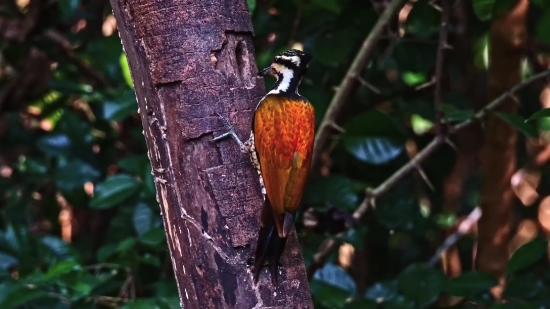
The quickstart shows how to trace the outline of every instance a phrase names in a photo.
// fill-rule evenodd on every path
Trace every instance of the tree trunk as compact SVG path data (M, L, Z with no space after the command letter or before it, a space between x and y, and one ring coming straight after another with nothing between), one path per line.
M247 263L252 254L259 228L259 211L263 203L257 175L248 158L231 139L215 143L212 139L226 130L218 119L217 112L226 116L242 139L248 138L251 128L251 119L256 105L265 92L262 79L256 76L257 70L251 38L253 31L245 0L181 1L110 0L131 70L150 159L156 184L157 196L162 215L182 308L313 308L303 261L295 233L291 233L281 263L278 288L274 288L267 272L263 271L258 285L254 285Z
M479 222L478 247L476 259L476 269L490 273L499 278L499 286L495 287L492 292L499 299L505 284L504 279L505 270L508 259L508 246L511 235L511 211L516 199L514 192L511 186L511 178L516 168L516 154L517 134L516 129L495 115L489 114L486 121L485 134L485 143L481 151L481 164L484 177L484 184L482 189L480 205L483 211L483 216ZM488 80L489 102L520 82L521 74L521 61L525 54L525 45L527 36L526 27L526 16L529 3L525 0L517 0L516 5L508 12L493 22L489 35L489 73ZM517 113L517 104L513 99L509 98L496 110L511 113Z

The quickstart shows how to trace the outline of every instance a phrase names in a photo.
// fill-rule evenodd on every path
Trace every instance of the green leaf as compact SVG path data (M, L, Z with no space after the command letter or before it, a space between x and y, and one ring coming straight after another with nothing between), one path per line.
M247 5L249 13L252 15L255 9L256 5L256 0L247 0Z
M427 81L426 73L422 72L421 72L406 71L402 73L402 78L405 84L409 86L414 86L418 85Z
M536 25L535 37L539 40L545 43L550 43L550 8L546 8L543 13L541 17Z
M425 308L437 300L444 284L446 279L445 275L443 274L441 270L432 268L423 264L412 264L401 273L398 278L398 283L399 289L407 299L414 300L419 308Z
M532 4L539 7L540 8L549 8L550 6L550 2L546 0L529 0L530 4Z
M519 131L526 135L526 136L534 138L538 138L538 134L537 129L528 123L527 124L521 115L503 112L495 112L495 114L508 123L513 126Z
M545 286L543 282L532 273L528 273L526 274L521 274L513 276L512 280L507 282L503 296L504 298L527 299L532 299L539 296L550 295L550 288Z
M548 245L547 241L540 238L535 238L535 239L523 245L514 252L507 265L506 270L506 274L510 275L530 266L538 261L546 254L548 249Z
M0 303L0 308L5 309L13 309L17 308L22 305L27 304L32 301L42 298L47 297L47 293L39 289L34 288L32 289L21 286L12 289L8 295L5 295L4 299Z
M71 141L67 135L63 133L51 133L44 136L40 137L37 141L36 145L40 150L49 155L55 156L64 155L70 152L71 146Z
M528 119L525 120L525 122L528 122L539 119L550 117L550 108L544 108L531 115Z
M512 7L516 0L474 0L473 3L474 11L477 16L479 20L484 21L494 20L502 14L508 11Z
M344 308L347 298L350 297L350 293L342 289L327 283L319 280L313 279L310 283L310 288L314 301L315 301L328 308Z
M121 252L125 252L133 248L135 245L137 241L136 240L134 237L129 237L118 243L117 250L117 251Z
M154 228L139 237L139 241L144 244L152 246L157 246L161 245L165 246L166 239L164 230L161 228Z
M117 245L115 244L109 244L103 246L98 250L97 255L97 260L100 262L107 262L117 251Z
M449 279L445 284L444 287L445 292L451 295L456 296L460 296L470 298L477 294L481 292L489 289L494 286L498 284L498 280L493 276L483 272L473 271L471 272L465 273L457 277Z
M351 210L355 209L359 201L359 198L354 187L354 183L352 180L342 176L336 175L331 175L331 176L319 179L308 184L304 196L304 200L311 204L323 205L326 203L332 204L340 209L347 210Z
M129 301L122 306L121 309L160 309L156 303L154 299L150 298L151 299L136 299Z
M66 259L72 256L72 249L70 245L61 239L57 237L48 235L41 238L42 245L51 253L58 259Z
M340 288L341 290L348 291L350 295L354 293L356 289L356 285L354 280L351 277L344 269L337 265L332 263L326 263L322 268L316 271L313 277L314 280L318 280L336 287Z
M378 302L386 302L394 299L399 296L398 289L398 285L397 281L393 280L391 281L384 281L378 282L371 286L365 293L364 297Z
M133 83L132 77L128 62L125 54L123 53L122 52L119 58L119 64L125 81L128 86L129 87L133 89L134 88Z
M142 263L158 267L162 266L161 265L160 259L155 255L154 255L147 253L142 256L138 257L138 261Z
M422 135L427 132L433 128L434 124L433 122L428 120L417 114L413 114L411 117L411 125L414 132L418 135Z
M129 156L122 159L117 162L117 166L118 166L125 171L131 173L131 174L140 176L147 172L150 173L151 169L149 161L147 155L135 155L133 156Z
M126 174L119 174L110 176L104 181L95 186L94 195L91 200L90 205L91 208L95 208L104 209L113 207L122 202L139 191L141 185L137 180Z
M339 14L341 10L341 8L338 0L313 0L310 2L314 5L331 12L335 14Z
M345 149L358 160L372 164L384 164L396 158L404 149L404 138L391 119L385 114L375 110L362 114L354 118L346 125L344 134L342 139Z
M399 296L384 304L383 308L386 309L415 309L419 307L415 305L415 302L402 296Z
M135 99L133 100L103 101L103 119L113 121L119 121L123 120L135 112L136 112L137 106Z
M101 173L93 167L87 163L79 159L76 159L71 161L67 164L57 169L54 174L53 178L55 182L58 189L62 191L73 191L77 189L82 189L84 184L87 182L93 182L97 180L101 175Z
M133 225L136 232L139 237L151 230L152 226L152 219L153 213L150 207L145 203L141 202L136 205L134 209L133 218Z
M450 121L465 121L473 117L475 113L474 112L473 110L461 110L450 104L441 104L440 106L440 110L441 110L444 116L444 118Z
M403 193L400 194L388 195L381 199L377 203L377 207L374 208L374 212L377 219L388 229L402 231L412 231L416 229L422 217L417 200L413 199Z
M438 33L439 33L439 27L441 20L441 15L439 11L430 4L428 0L418 0L413 6L406 20L405 25L405 32L407 35L411 34L418 37L423 38L428 38Z
M365 137L345 137L343 140L345 149L358 160L366 163L378 165L387 163L400 155L404 151L403 143L399 140L381 137L373 137L369 138Z
M4 253L0 252L0 269L3 270L8 270L12 267L18 264L18 262L17 258L16 258L11 255Z
M345 307L345 309L374 309L378 308L378 304L375 302L371 300L355 300L350 303L348 303Z
M74 270L76 270L80 269L80 265L74 261L61 261L48 269L47 273L46 273L44 278L47 280L66 274Z

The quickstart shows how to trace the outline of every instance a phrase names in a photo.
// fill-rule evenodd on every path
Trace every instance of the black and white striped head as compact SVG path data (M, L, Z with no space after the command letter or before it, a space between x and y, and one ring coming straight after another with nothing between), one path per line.
M277 80L271 93L290 92L297 92L297 88L303 75L304 75L308 68L312 55L296 49L290 49L276 56L270 66L260 71L257 75L262 76L269 75L274 76Z

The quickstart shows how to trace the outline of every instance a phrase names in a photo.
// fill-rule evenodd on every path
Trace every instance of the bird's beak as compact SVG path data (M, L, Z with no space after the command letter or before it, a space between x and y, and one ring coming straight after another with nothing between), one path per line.
M265 68L258 72L258 76L260 76L262 77L267 75L274 76L276 75L274 74L271 66L269 66Z

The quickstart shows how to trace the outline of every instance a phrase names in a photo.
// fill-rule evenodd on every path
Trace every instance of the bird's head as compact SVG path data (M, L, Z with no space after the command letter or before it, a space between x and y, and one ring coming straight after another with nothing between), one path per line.
M290 49L276 56L270 66L258 72L259 77L269 75L277 78L278 85L282 86L281 91L288 91L290 88L282 89L289 84L296 83L295 87L296 87L304 73L307 71L312 55L296 49Z

